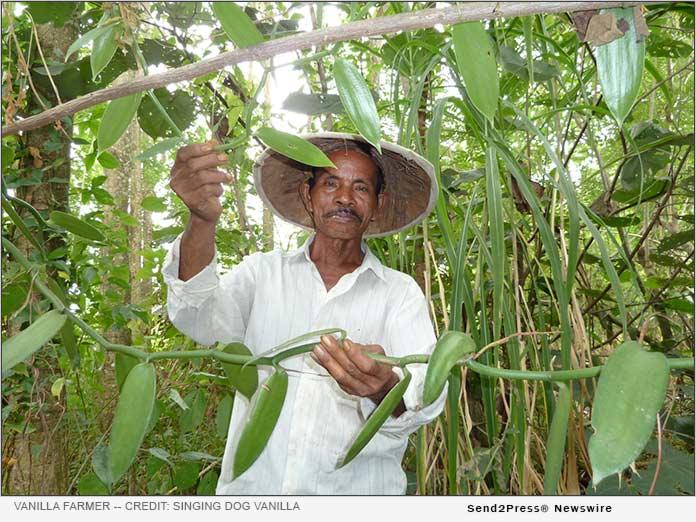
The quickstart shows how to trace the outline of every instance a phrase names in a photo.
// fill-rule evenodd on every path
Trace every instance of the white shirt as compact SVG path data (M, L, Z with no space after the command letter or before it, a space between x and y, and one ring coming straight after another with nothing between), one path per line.
M357 269L345 275L328 292L309 254L311 237L300 249L287 253L280 250L249 255L229 272L220 277L216 274L216 258L196 276L185 282L178 279L180 237L175 241L165 260L162 275L169 288L167 305L170 319L181 332L203 345L241 341L256 355L292 338L316 330L335 327L346 330L349 339L359 343L381 345L387 355L398 356L431 352L436 341L423 293L410 276L383 266L363 242L364 260ZM435 403L422 409L422 388L426 365L408 365L413 377L404 397L406 412L397 418L392 416L354 460L339 470L335 468L375 406L370 399L352 396L341 390L332 377L307 354L286 359L283 363L289 374L287 396L277 424L264 450L252 466L237 479L231 480L234 453L250 403L241 393L236 394L216 495L263 494L267 495L342 494L370 495L405 494L406 478L401 466L409 434L438 415L444 404L445 390ZM258 366L260 383L271 373L268 367Z

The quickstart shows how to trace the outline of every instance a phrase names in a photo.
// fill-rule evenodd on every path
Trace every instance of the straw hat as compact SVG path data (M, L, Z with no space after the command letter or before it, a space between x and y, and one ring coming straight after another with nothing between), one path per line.
M384 176L385 205L375 217L364 234L364 238L385 236L398 232L416 224L429 214L437 201L437 184L432 164L416 153L397 145L382 140L381 144L382 154L378 161ZM257 159L253 168L254 180L257 192L266 205L280 218L307 230L313 230L313 223L300 198L300 186L312 173L312 167L298 162L268 148ZM327 132L300 136L323 150L335 149L337 142L352 141L365 144L366 140L359 135Z

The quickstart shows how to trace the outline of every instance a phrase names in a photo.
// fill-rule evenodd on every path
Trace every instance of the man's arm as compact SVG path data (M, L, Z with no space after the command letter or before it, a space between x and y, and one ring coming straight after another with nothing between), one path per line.
M209 345L215 342L228 342L243 339L253 300L255 281L255 263L245 260L238 264L221 279L218 275L213 261L215 256L215 228L222 210L219 199L223 191L223 183L229 183L228 175L216 169L226 162L226 155L217 153L212 149L216 142L212 142L189 145L178 150L175 163L171 170L170 186L189 209L190 214L185 232L175 241L167 255L163 267L163 278L168 287L167 298L167 309L170 320L180 331L200 344Z
M179 149L171 172L170 187L190 210L190 217L181 240L179 270L179 278L183 281L187 281L203 270L211 261L215 252L215 229L222 210L219 197L223 194L223 183L229 184L232 177L216 168L226 164L228 159L225 154L213 151L213 146L218 143L213 140L202 144L192 144Z

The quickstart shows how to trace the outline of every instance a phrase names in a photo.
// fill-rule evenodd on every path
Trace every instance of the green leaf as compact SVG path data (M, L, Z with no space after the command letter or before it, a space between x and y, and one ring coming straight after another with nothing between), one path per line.
M177 67L189 62L188 58L183 50L179 49L169 41L161 41L147 38L142 41L140 45L141 51L146 63L150 66L162 64L172 68Z
M629 24L629 30L621 37L607 44L599 46L595 52L597 70L605 102L621 128L634 103L639 90L643 72L645 55L645 43L643 39L637 43L633 7L627 8L620 8L602 9L599 13L613 13L618 21L624 18Z
M653 262L662 266L673 267L678 267L682 265L683 261L676 256L670 255L657 254L652 251L649 255L649 259Z
M22 284L2 285L2 293L1 300L2 304L1 308L3 317L9 316L21 308L27 299L28 291L28 285Z
M63 346L70 359L70 365L74 368L80 367L80 351L77 346L77 339L75 336L75 332L72 322L67 321L60 330L60 335L63 342Z
M333 94L326 94L316 93L308 94L300 92L290 93L284 101L282 107L285 110L296 112L309 115L332 114L342 114L344 111L342 103L339 95Z
M3 375L19 363L27 359L47 342L53 338L58 332L66 321L66 316L56 310L52 310L42 315L27 328L2 343L2 369Z
M243 368L241 364L221 363L226 374L231 387L237 390L249 399L253 396L258 386L258 373L255 366L247 366ZM234 342L228 344L222 348L222 352L238 355L252 355L251 351L242 343L238 342Z
M184 411L189 410L189 405L184 400L176 389L170 388L167 395L174 402Z
M121 390L129 373L140 361L136 358L123 353L117 352L115 358L115 371L117 384L119 391Z
M219 478L218 472L214 470L210 470L201 478L197 487L196 492L196 496L211 496L215 495L217 483Z
M96 228L90 224L70 214L59 211L52 211L50 214L50 218L51 222L61 228L62 228L71 233L90 240L98 241L102 241L105 239L102 233Z
M640 188L632 191L616 190L612 195L611 199L620 203L629 204L633 204L639 201L644 202L662 195L667 189L669 185L669 182L665 180L656 179L644 185L641 190Z
M501 65L504 70L513 74L518 77L528 81L530 76L529 69L529 63L525 60L512 48L507 46L501 45L499 48ZM547 81L560 75L560 71L557 66L538 60L532 61L533 66L534 82L540 82Z
M591 422L595 432L591 437L588 446L593 474L593 485L597 484L604 478L625 469L639 456L653 432L656 416L664 402L669 375L669 368L665 356L660 353L646 352L638 342L628 341L617 348L610 356L600 376L592 410Z
M457 65L468 95L474 105L488 120L492 121L496 112L499 94L499 82L493 46L490 38L481 22L467 22L452 26L452 35Z
M233 398L227 393L220 402L216 414L215 423L217 436L223 439L227 437L231 416L233 405Z
M670 148L672 140L678 140L679 137L651 122L639 122L631 127L631 136L635 141L636 146L643 148L651 147L630 158L621 166L620 177L623 189L627 191L636 191L646 186L653 181L657 172L663 169L670 163L671 155Z
M154 95L179 129L183 131L194 121L196 113L196 103L193 97L182 89L170 93L166 88L154 89ZM142 130L154 139L166 137L172 137L175 132L150 97L146 96L142 101L137 111L139 124Z
M451 190L456 189L460 184L476 181L485 176L485 168L480 168L464 171L458 171L451 168L447 168L442 171L440 175L442 183L442 187Z
M264 37L242 8L232 2L211 2L211 6L214 14L221 24L224 31L237 47L242 48L261 43L264 41Z
M657 253L663 253L667 251L672 250L692 241L693 243L695 232L695 228L684 230L671 235L661 240L657 248Z
M336 167L321 150L310 142L292 134L283 132L267 127L263 127L256 132L256 136L268 147L292 159L310 166L321 167Z
M174 484L181 492L195 486L198 480L198 474L201 468L201 465L195 462L184 462L175 469L174 476Z
M219 461L219 458L204 452L194 451L188 451L180 454L180 456L183 460L190 461Z
M181 415L179 424L182 432L188 432L193 430L199 426L205 416L206 404L206 394L201 390L197 390L186 395L184 399L189 408Z
M96 38L104 34L109 31L113 24L109 24L107 25L99 26L92 29L83 35L70 45L66 53L65 60L66 61L77 51L91 42Z
M112 481L116 482L128 469L134 460L144 438L154 407L156 396L156 376L154 366L150 363L140 363L129 372L120 394L111 430L111 438L107 453L107 460Z
M88 496L94 496L107 495L109 494L109 490L94 472L89 472L80 479L77 485L77 491L79 495Z
M346 60L341 59L336 62L333 70L334 76L341 101L346 111L359 133L381 153L381 137L380 122L375 103L371 93L362 75L356 67Z
M36 251L43 254L43 248L33 233L29 229L26 223L14 208L11 202L3 196L1 206L7 215L17 227L22 234L29 240L36 249Z
M54 381L51 387L51 395L54 397L60 397L60 395L64 387L65 383L65 378L61 377Z
M91 462L93 471L101 482L106 485L107 489L110 489L114 481L113 481L108 459L108 447L99 441L93 452Z
M168 210L168 206L162 199L155 196L146 196L142 201L142 208L148 211L153 212L164 212Z
M92 81L95 81L100 72L107 66L113 57L118 47L117 41L123 33L123 28L122 24L118 23L113 25L109 25L107 30L93 38L92 45L92 51L90 57L90 63L92 74Z
M173 226L162 228L164 229L157 229L153 231L153 240L156 242L160 242L169 241L175 239L184 229L184 227L179 225L173 225Z
M609 216L600 218L593 215L591 217L592 220L601 225L602 223L609 227L626 227L638 224L641 220L641 217L637 215L629 216ZM586 253L586 260L588 259Z
M446 46L445 40L446 35L434 29L426 29L417 31L402 32L392 37L386 37L380 51L382 62L399 71L403 76L410 77L420 75L439 51Z
M148 159L157 155L165 152L174 148L181 143L181 138L175 137L177 138L168 138L161 141L146 149L136 156L135 159L141 161Z
M160 460L166 463L173 468L173 465L171 461L169 452L162 448L156 447L152 447L147 450L151 455Z
M104 150L97 158L97 159L101 166L106 169L117 169L120 164L118 159L112 154Z
M671 38L658 32L652 32L646 43L646 50L648 54L655 57L672 58L680 58L689 56L694 53L694 48L689 43Z
M694 315L694 303L687 299L681 298L672 298L666 300L662 303L666 308L687 313Z
M99 151L105 151L116 143L127 128L137 111L141 101L142 96L142 92L138 92L131 95L126 96L110 101L100 122L97 139L98 147Z
M12 165L15 158L15 149L9 146L2 142L1 149L0 160L2 169L3 171Z
M677 494L686 494L694 497L694 455L680 450L663 438L661 452L661 464L656 484L652 494L658 496L673 496ZM646 451L656 456L645 470L641 470L639 476L633 475L631 482L641 495L647 496L657 471L657 457L658 453L657 440L653 438L646 447ZM690 431L690 440L693 445L693 422Z

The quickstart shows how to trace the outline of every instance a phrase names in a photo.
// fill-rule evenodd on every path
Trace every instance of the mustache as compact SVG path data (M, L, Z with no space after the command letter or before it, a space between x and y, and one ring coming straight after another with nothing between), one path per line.
M322 216L325 218L330 218L336 216L348 214L360 222L362 219L353 209L346 207L341 207L330 211Z

